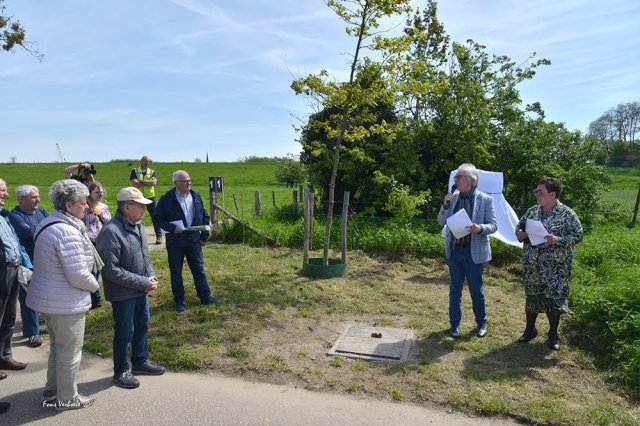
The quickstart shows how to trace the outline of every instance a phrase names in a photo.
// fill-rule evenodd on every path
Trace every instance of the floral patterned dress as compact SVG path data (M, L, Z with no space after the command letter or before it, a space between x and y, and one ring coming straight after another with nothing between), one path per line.
M548 232L558 237L557 243L550 246L545 243L532 246L528 238L523 243L524 288L526 297L525 310L529 312L541 313L553 311L569 313L568 300L573 254L575 246L582 240L583 232L582 226L576 214L572 209L558 201L556 205L545 215L541 207L537 205L528 209L520 220L515 230L516 234L520 231L525 229L527 219L537 220L542 222Z

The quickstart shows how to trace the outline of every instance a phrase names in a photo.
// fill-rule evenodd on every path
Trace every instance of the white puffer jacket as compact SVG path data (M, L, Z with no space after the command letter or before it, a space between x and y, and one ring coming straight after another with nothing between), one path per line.
M27 306L35 311L47 314L75 314L87 312L91 305L90 292L96 291L99 287L95 278L91 273L94 259L89 241L81 235L79 225L62 213L55 212L40 223L35 232L36 238L33 263L34 269L26 300ZM52 222L63 222L48 226ZM38 232L46 226L43 232Z

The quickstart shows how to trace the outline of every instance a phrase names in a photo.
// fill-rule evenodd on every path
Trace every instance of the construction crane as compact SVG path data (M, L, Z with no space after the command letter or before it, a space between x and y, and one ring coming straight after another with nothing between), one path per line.
M61 148L59 144L57 142L56 144L56 148L59 162L66 162L66 160L63 156Z

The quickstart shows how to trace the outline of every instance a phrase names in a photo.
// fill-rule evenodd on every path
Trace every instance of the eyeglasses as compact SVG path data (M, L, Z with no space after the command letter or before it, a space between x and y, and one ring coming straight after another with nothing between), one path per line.
M455 179L469 178L471 176L465 175L455 175L454 178Z
M540 189L537 189L533 191L533 194L537 196L546 194L549 192L546 192Z
M186 179L188 180L178 180L178 182L183 183L190 183L193 181L190 179Z

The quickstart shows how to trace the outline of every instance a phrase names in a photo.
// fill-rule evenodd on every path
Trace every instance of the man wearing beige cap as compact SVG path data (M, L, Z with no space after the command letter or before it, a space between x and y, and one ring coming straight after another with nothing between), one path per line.
M114 323L113 353L114 371L113 381L117 386L128 389L137 388L141 383L132 375L162 375L166 369L148 360L148 347L147 343L149 314L148 294L156 291L158 282L148 254L147 239L141 222L147 206L151 201L143 196L141 191L133 187L127 187L119 191L116 197L117 211L115 217L105 224L96 241L96 248L105 264L102 271L105 296L112 304ZM131 342L131 369L128 358L128 348Z

